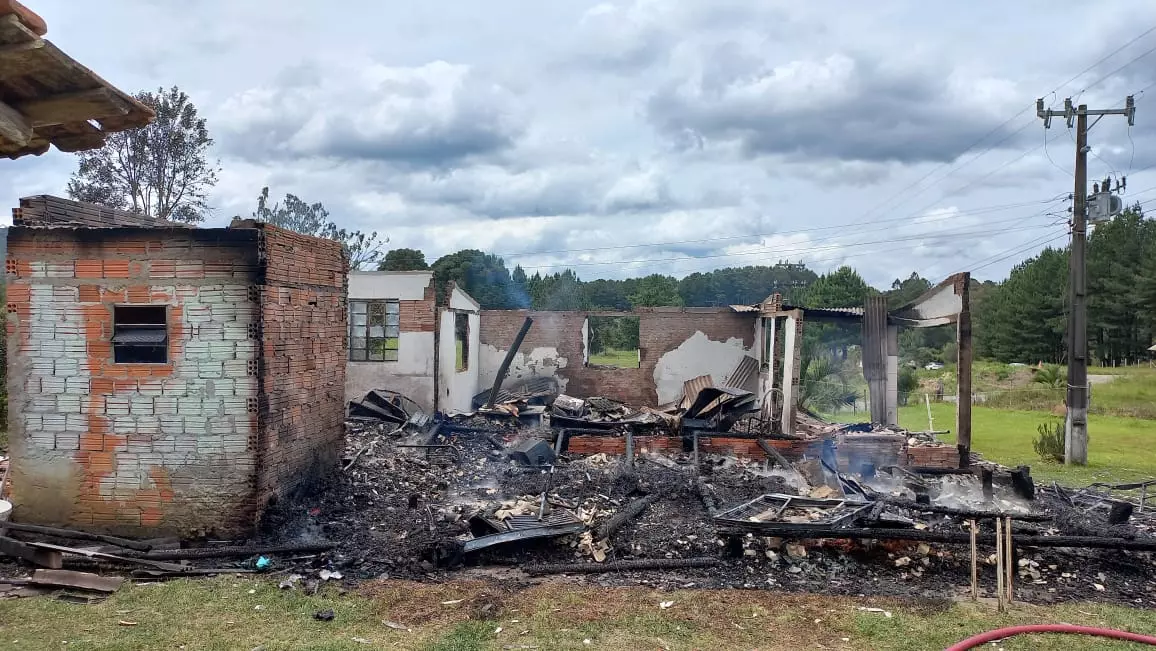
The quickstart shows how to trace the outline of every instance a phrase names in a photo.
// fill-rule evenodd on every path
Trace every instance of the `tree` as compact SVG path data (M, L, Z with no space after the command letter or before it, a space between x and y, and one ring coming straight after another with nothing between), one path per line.
M340 228L329 219L329 213L320 202L309 204L292 194L286 194L285 201L269 206L269 187L263 187L258 197L256 210L253 214L254 219L282 228L306 235L335 240L342 243L349 262L350 269L356 270L377 262L381 256L380 249L383 243L379 240L376 232L366 234L360 231L350 231Z
M834 307L862 307L865 303L865 299L876 292L862 278L858 273L848 266L844 266L830 274L824 274L808 287L804 299L806 306L815 308Z
M174 85L171 89L137 93L136 98L156 112L156 120L142 128L109 134L103 147L78 154L80 164L68 183L67 193L73 199L140 213L159 219L190 223L202 222L208 209L207 195L218 180L219 164L207 161L207 155L212 143L205 122L187 95Z
M853 405L857 397L857 392L850 386L844 374L842 365L823 349L814 343L804 343L800 359L800 382L796 400L797 407L822 412L833 412L845 407Z
M1062 362L1065 356L1066 302L1068 271L1068 251L1047 248L1037 256L1014 267L1007 280L993 288L985 289L982 298L973 307L973 331L977 355L1007 362Z
M628 295L628 299L633 307L678 306L682 306L683 302L678 290L679 286L678 281L672 277L657 274L653 274L638 280L634 291Z
M1092 355L1105 364L1118 363L1145 357L1153 336L1153 325L1148 303L1145 299L1145 275L1150 253L1156 243L1156 222L1145 219L1138 205L1115 217L1108 223L1097 225L1088 242L1088 337Z
M876 292L850 266L844 266L830 274L824 274L808 287L803 295L805 307L817 308L863 307L867 297ZM819 342L828 349L839 351L842 359L846 360L848 347L861 343L862 329L859 324L837 323L823 323L807 327L804 332L804 338L813 343Z
M429 269L423 252L419 250L407 248L399 248L388 251L378 266L378 271L406 271L425 270Z
M451 280L477 300L483 309L513 309L529 307L515 291L510 275L501 258L471 248L441 257L431 265L440 301L444 301L444 288Z

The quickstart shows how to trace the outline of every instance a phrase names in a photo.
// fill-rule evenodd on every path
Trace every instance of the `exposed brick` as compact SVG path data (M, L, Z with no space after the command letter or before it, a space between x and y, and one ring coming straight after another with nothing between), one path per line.
M598 315L607 313L573 311L563 312L485 310L480 315L480 344L493 346L499 350L507 349L527 316L535 321L522 346L523 352L538 347L558 349L558 357L566 360L562 368L545 368L542 373L554 373L566 381L567 392L577 396L604 396L635 405L657 405L658 397L654 377L655 368L663 354L676 348L698 331L715 341L741 340L747 349L753 345L754 332L753 321L749 316L736 313L728 308L649 308L634 313L640 321L641 368L602 368L583 365L583 325L588 315Z
M25 510L30 520L49 512L72 513L70 520L49 522L143 535L231 535L247 533L271 494L288 490L336 466L342 438L345 338L345 261L339 245L273 229L203 230L180 235L167 230L164 241L151 232L16 228L10 233L9 290L10 359L25 377L12 379L10 435L24 444L17 449L63 451L51 464L25 465L22 455L12 459L19 475L27 480L13 487L13 500L29 502L28 486L35 486L37 504L57 504L47 511ZM115 364L112 355L112 304L128 302L169 305L169 362L164 364ZM267 364L258 363L267 349L264 341L250 339L250 326L265 318L285 326L273 334ZM63 485L54 477L76 476L80 483ZM214 285L201 280L211 270ZM262 295L276 296L276 301L261 302Z

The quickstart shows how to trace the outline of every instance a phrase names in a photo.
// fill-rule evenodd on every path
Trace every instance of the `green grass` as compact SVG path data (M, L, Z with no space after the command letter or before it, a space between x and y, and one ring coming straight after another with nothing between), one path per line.
M1156 611L1083 603L1043 608L1020 605L1001 615L989 604L907 601L891 599L816 596L745 590L681 590L666 592L642 588L610 588L552 583L512 589L474 582L429 583L387 582L367 584L360 591L343 594L337 586L327 586L317 597L276 588L276 579L222 577L123 588L103 603L91 605L70 604L43 597L0 601L0 647L13 650L58 648L92 650L185 649L189 651L225 649L398 649L448 651L531 648L627 650L640 649L927 649L942 648L967 636L1004 625L1066 621L1150 633L1156 631ZM1033 636L1001 642L1000 648L1074 651L1107 648L1103 641L1081 637ZM313 612L332 608L337 616L330 622L316 621ZM884 608L893 616L861 611L860 607ZM410 630L390 629L386 621L399 623Z
M606 349L590 355L589 360L589 364L594 365L618 367L619 368L639 368L639 364L638 349L621 351L612 349Z
M986 458L1010 466L1025 464L1032 466L1033 476L1040 480L1055 480L1072 485L1085 485L1096 481L1117 482L1156 477L1156 421L1094 414L1089 416L1089 463L1086 467L1068 466L1044 462L1036 455L1032 445L1039 423L1061 421L1061 417L1044 412L1004 410L978 406L973 408L973 426L972 447ZM900 408L899 420L901 426L914 430L926 430L928 425L926 407L920 404ZM955 405L948 403L932 403L932 413L935 430L955 430ZM954 433L940 437L944 442L955 443Z

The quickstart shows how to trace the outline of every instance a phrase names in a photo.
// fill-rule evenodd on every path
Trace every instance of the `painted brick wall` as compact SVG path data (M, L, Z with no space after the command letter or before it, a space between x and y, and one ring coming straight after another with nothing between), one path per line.
M748 315L738 314L727 308L646 308L630 313L640 317L640 340L641 356L640 369L630 369L589 367L583 364L583 324L587 316L613 313L510 311L485 310L481 312L480 339L482 346L492 346L500 351L507 350L527 315L535 321L520 350L524 353L535 348L557 348L557 358L565 359L564 366L538 362L537 367L524 374L556 375L565 379L567 393L578 397L604 396L636 405L655 405L658 401L654 373L659 360L664 354L676 348L697 332L701 332L713 341L741 340L746 348L753 346L754 320ZM480 385L484 387L492 380L492 374L486 378L484 367ZM512 372L510 377L517 378L519 372Z
M10 428L12 451L12 492L19 520L136 534L164 532L222 534L245 528L253 520L257 379L252 373L258 348L250 328L256 321L256 306L248 292L257 272L256 232L164 231L124 229L97 231L48 230L13 228L9 236L7 264ZM169 362L165 364L113 364L111 339L114 304L169 305Z
M260 364L260 421L257 448L257 479L259 503L263 504L276 494L287 494L336 468L343 446L345 364L347 355L346 259L340 243L302 236L285 230L262 225L264 283L260 289L260 312L262 344Z

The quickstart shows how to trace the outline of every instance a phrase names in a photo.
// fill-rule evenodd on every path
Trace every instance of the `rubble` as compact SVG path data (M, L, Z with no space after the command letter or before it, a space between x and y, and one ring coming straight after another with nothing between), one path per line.
M806 427L789 440L765 432L746 437L723 431L725 406L744 404L741 392L700 392L689 404L703 403L688 427L682 406L649 412L607 400L559 395L538 425L497 409L453 416L432 415L419 426L405 409L406 421L353 417L347 424L345 469L317 492L277 502L267 513L258 539L180 549L123 550L111 538L100 551L8 539L42 560L78 567L139 566L132 574L145 579L251 570L259 554L287 576L283 589L295 589L305 576L354 581L383 577L440 580L461 572L484 576L493 567L516 572L512 576L569 575L575 580L676 587L690 582L703 587L767 587L781 590L953 598L971 591L970 520L976 520L979 559L986 558L995 542L997 520L1011 527L1016 554L1006 571L1018 577L1016 600L1047 602L1096 594L1119 603L1156 600L1156 572L1148 556L1156 549L1156 516L1137 507L1123 519L1125 500L1094 488L1075 490L1052 485L1022 489L1031 471L984 464L953 472L903 464L914 435L877 428L827 428L815 439ZM979 563L976 593L993 594L995 564ZM610 430L575 428L574 419L607 424ZM660 411L674 418L645 422L634 415ZM14 530L9 535L29 538L52 533ZM523 392L510 404L515 411L528 406ZM588 442L621 447L591 452Z

